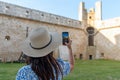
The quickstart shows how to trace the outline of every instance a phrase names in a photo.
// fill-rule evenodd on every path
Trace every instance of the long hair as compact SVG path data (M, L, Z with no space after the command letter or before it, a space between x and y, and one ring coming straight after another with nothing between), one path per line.
M27 64L31 64L33 66L31 66L33 71L35 72L39 79L40 80L51 80L49 79L54 80L58 80L58 78L60 75L63 79L63 72L61 67L54 57L53 56L53 52L52 52L46 56L42 57L35 58L33 57L29 57L28 61L27 59Z

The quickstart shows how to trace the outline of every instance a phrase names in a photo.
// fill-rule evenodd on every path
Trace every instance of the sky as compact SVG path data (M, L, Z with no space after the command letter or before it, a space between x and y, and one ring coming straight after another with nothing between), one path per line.
M117 17L120 17L120 0L0 0L1 1L17 5L33 9L39 10L41 11L50 13L66 17L78 20L78 9L80 2L84 2L85 4L85 8L89 11L90 8L95 8L95 2L100 1L102 1L102 18L103 20Z

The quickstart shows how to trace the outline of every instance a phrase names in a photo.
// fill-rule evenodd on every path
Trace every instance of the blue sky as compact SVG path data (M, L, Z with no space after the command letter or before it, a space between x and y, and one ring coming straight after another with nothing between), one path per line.
M10 3L19 5L25 7L34 9L50 13L63 16L66 17L78 20L78 8L79 4L81 1L85 2L85 6L88 10L89 12L89 9L93 7L94 9L95 5L95 2L100 1L102 1L102 17L103 19L107 19L116 17L120 17L120 0L0 0L1 1L7 2Z

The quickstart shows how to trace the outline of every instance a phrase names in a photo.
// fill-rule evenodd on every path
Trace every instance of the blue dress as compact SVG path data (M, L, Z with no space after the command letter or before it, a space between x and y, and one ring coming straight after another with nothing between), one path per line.
M18 72L16 76L16 80L39 80L37 76L34 72L31 67L31 65L25 65L27 66L23 66ZM57 59L58 62L61 66L63 70L63 76L65 76L70 73L70 66L69 62L63 61L63 60L59 58L60 59ZM59 74L58 80L61 80L62 78L61 74L60 76Z

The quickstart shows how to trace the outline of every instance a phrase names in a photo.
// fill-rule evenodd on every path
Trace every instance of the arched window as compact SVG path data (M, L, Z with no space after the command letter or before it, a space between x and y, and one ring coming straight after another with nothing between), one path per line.
M88 36L88 45L90 46L94 46L94 28L93 27L89 27L87 28Z

